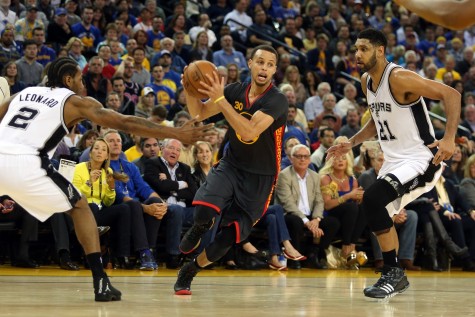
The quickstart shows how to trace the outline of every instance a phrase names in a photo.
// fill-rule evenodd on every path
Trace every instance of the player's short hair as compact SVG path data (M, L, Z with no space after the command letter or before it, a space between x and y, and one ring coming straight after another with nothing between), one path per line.
M276 57L276 65L279 61L279 55L278 53L272 46L268 45L260 45L258 46L257 46L251 51L250 58L253 59L255 55L258 50L262 50L267 51L274 54Z
M64 57L57 59L51 63L47 73L48 79L45 85L48 87L67 88L64 83L63 80L65 76L70 76L74 77L79 70L78 67L78 63L72 59L68 57Z
M387 46L387 39L385 35L381 31L371 28L369 28L364 30L359 33L357 38L360 39L367 39L374 46L383 46L385 49Z

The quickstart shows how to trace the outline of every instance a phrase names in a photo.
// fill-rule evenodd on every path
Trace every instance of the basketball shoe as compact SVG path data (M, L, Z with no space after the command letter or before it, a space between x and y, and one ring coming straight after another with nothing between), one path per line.
M403 269L398 267L394 267L384 266L382 270L381 276L376 283L372 286L368 287L364 289L364 295L367 297L380 299L389 298L394 296L405 291L409 287L409 283Z
M105 302L112 301L121 301L121 292L112 286L109 279L107 275L104 275L104 277L98 278L94 277L93 283L94 285L95 301Z
M192 295L191 288L191 283L193 279L201 269L196 263L196 258L194 260L184 265L180 270L178 274L177 280L174 286L175 295Z

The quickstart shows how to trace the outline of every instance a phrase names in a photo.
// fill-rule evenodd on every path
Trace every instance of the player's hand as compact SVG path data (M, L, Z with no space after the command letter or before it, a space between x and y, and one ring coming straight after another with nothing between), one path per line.
M353 145L349 142L343 142L336 145L331 146L326 152L327 154L327 159L331 159L332 158L341 156L345 155L351 150L352 146Z
M202 87L197 90L201 93L208 95L211 101L213 102L224 95L224 78L219 76L216 71L211 74L205 74L208 79L210 83L210 85L202 81L199 81Z
M440 139L442 140L437 140L433 143L428 145L429 148L433 148L438 147L438 150L433 159L432 162L435 165L439 165L442 161L447 160L451 158L455 150L455 144L454 140L448 140L444 138Z
M198 123L198 116L188 121L185 124L178 128L178 132L177 139L181 140L185 144L193 144L198 141L204 140L206 136L212 135L216 132L210 129L215 125L211 124L196 126L196 123Z

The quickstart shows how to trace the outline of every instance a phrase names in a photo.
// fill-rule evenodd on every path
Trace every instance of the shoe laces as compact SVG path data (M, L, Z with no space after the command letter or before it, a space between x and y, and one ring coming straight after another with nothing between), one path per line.
M374 286L376 287L380 287L386 284L393 284L398 274L397 269L384 267L382 270L382 274L381 276L375 284Z

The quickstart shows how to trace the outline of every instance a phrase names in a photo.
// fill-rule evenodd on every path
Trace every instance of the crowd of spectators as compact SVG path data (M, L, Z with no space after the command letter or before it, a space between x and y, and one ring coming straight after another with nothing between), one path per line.
M415 239L418 231L429 237L418 256L431 258L428 268L437 270L441 267L434 261L434 244L428 223L438 232L445 226L448 232L439 234L449 252L456 256L465 270L473 270L475 257L475 158L474 154L475 120L475 27L454 31L430 23L389 0L197 0L0 0L0 72L7 79L12 95L29 86L44 85L49 63L59 57L68 56L76 61L83 72L86 89L81 94L95 98L106 107L124 114L140 116L164 125L178 127L190 119L180 76L187 64L196 60L207 60L215 64L227 84L248 80L247 58L251 48L263 44L272 45L280 54L274 81L288 99L290 105L282 155L282 180L276 185L275 202L283 207L285 224L279 223L279 233L272 243L271 268L283 269L277 261L281 244L287 247L288 267L299 269L301 262L311 267L324 268L331 243L338 239L343 241L339 267L354 268L366 263L367 255L355 249L362 237L368 238L364 216L359 212L358 183L369 184L376 176L382 161L380 150L370 143L355 149L350 156L326 163L325 152L339 137L351 138L369 120L370 114L360 84L360 73L356 65L354 43L358 32L368 27L379 29L388 37L387 59L424 77L445 83L461 93L462 113L456 142L457 150L444 172L444 182L433 193L404 210L394 219L402 238L402 262L406 269L421 269L414 265ZM178 245L183 228L191 225L193 209L191 202L196 189L204 182L211 165L217 162L218 150L225 145L229 126L220 114L209 119L215 124L215 133L198 145L182 144L177 140L156 140L92 125L86 121L79 123L64 140L54 159L68 158L79 163L76 184L89 199L98 223L110 226L115 242L111 245L119 266L129 267L129 257L136 255L140 269L151 270L158 268L155 258L164 259L168 268L178 268L181 262ZM24 219L23 231L17 263L32 267L26 246L37 237L36 227L21 208L7 197L2 197L15 212L15 218L0 215L0 221ZM426 99L426 104L432 118L436 136L442 135L444 128L444 103ZM93 144L100 144L108 154L98 176L92 177L91 164L98 164ZM157 254L158 232L163 225L165 233L165 254ZM121 221L106 216L112 210L121 210ZM373 260L380 260L380 251L375 247ZM429 221L429 214L444 221ZM110 179L113 171L124 176ZM444 188L449 188L450 195L443 195ZM253 245L248 253L258 253ZM208 242L216 233L210 232Z

